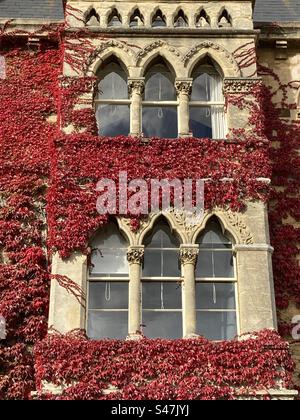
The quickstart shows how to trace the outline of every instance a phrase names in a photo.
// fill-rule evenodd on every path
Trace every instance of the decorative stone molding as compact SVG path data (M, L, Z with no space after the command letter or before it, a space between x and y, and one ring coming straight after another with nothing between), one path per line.
M252 244L254 243L252 234L251 233L247 226L242 219L239 213L230 211L231 210L227 210L225 214L225 216L231 227L235 229L238 233L242 241L242 243L247 244Z
M191 95L192 90L193 78L181 79L177 78L175 82L175 88L178 96L181 93L183 93L189 96Z
M196 265L199 252L199 248L198 245L181 245L180 250L180 260L183 265L186 264L191 264Z
M234 246L234 251L262 251L267 252L271 254L274 252L274 248L272 246L265 244L246 244L248 245L243 244L239 244Z
M157 49L161 50L162 47L164 47L177 58L181 58L181 53L175 48L171 46L165 42L161 40L157 40L149 44L140 51L139 52L136 56L136 65L140 65L142 59L148 55L148 54Z
M130 57L134 58L135 54L133 50L124 42L113 39L112 39L102 43L99 47L94 50L94 51L89 57L84 66L83 70L85 74L91 69L92 64L98 59L96 58L100 58L102 54L106 52L109 48L118 49L124 52Z
M247 94L252 93L254 88L259 84L261 83L262 79L260 78L225 78L223 88L224 94Z
M129 247L129 249L127 253L127 259L130 265L131 264L140 264L140 266L143 262L144 254L144 246L131 246L133 247Z
M145 85L144 78L128 78L128 89L130 97L132 96L133 92L137 93L140 95L142 95L144 91Z
M202 50L211 50L215 52L222 57L222 65L221 66L224 70L227 66L226 65L228 62L233 69L235 74L240 75L240 69L236 61L231 53L219 44L209 41L205 41L191 48L188 53L187 53L182 57L182 61L187 68L188 64L197 53Z

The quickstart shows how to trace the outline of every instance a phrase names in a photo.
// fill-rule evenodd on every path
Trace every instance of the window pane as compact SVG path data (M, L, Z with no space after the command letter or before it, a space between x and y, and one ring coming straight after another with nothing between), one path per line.
M158 338L173 339L182 338L183 333L182 330L182 316L181 312L149 312L143 311L143 331L147 338Z
M177 238L177 237L172 234L168 225L166 222L159 222L161 223L157 223L151 233L147 237L145 240L145 245L150 247L153 248L178 248L180 244Z
M98 248L102 249L103 248L123 248L127 250L128 243L119 230L118 226L113 223L108 223L101 228L96 236L92 239L91 244L92 249Z
M142 282L142 297L143 309L182 309L182 299L181 284L173 282Z
M212 138L212 122L211 111L210 107L190 107L190 129L194 137L203 138Z
M231 283L201 283L197 282L196 285L196 309L235 309L236 305L235 300L235 284Z
M162 276L161 255L161 250L147 250L147 248L145 249L144 260L143 277L158 277Z
M210 340L224 340L233 339L237 334L237 329L236 312L197 312L197 333L205 337Z
M128 136L130 129L130 109L129 105L98 105L96 115L97 120L99 129L99 135L104 136L108 136L112 137L120 135Z
M207 248L218 248L216 249L225 248L232 248L232 245L229 239L224 235L223 234L220 226L219 223L215 222L216 221L212 221L208 223L204 232L199 238L196 242L200 244L200 247Z
M178 262L178 251L172 251L148 249L145 249L144 262L143 277L180 277L181 273Z
M157 137L172 138L176 138L178 134L177 111L177 106L159 107L149 107L143 106L142 116L143 122L143 132L145 137Z
M198 76L194 78L192 90L191 100L194 101L210 101L211 99L211 76L205 73L203 73Z
M128 282L89 282L89 309L128 309Z
M125 339L128 334L128 311L112 312L103 312L89 311L88 318L88 323L87 334L89 338L94 339L108 338L113 339Z
M153 101L176 100L176 94L174 84L172 81L172 77L170 73L163 65L157 65L159 66L154 66L151 70L150 74L146 81L145 88L145 101Z
M166 277L179 277L181 276L181 272L179 264L178 252L176 251L164 251L162 257L162 268L163 276Z
M200 249L196 269L196 277L219 277L230 278L234 277L233 255L231 251L209 251Z
M215 251L217 252L213 252L214 264L214 271L215 277L223 277L230 278L234 277L234 273L233 258L232 252L224 251Z
M93 251L91 260L90 273L91 276L119 276L128 276L128 270L127 253L125 249L111 249L104 248Z
M106 67L103 72L99 74L100 80L99 84L99 88L98 99L128 99L127 75L125 73L119 65L114 62Z
M212 252L210 251L206 251L200 250L198 257L196 268L196 277L213 277L213 265Z

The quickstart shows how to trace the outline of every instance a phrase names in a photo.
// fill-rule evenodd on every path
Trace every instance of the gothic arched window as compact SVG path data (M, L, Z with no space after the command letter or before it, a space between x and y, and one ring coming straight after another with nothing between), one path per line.
M172 234L168 225L164 220L159 220L155 225L152 231L145 239L145 247L144 266L142 276L142 318L143 332L147 337L152 338L156 337L173 339L182 337L182 295L180 279L181 273L178 261L179 241Z
M223 82L220 74L216 69L211 60L208 59L196 67L192 73L193 85L190 106L190 129L194 137L205 137L217 139L225 139L225 124L224 109Z
M217 218L212 218L207 224L205 229L196 241L199 245L199 254L196 269L196 291L197 333L204 336L209 339L214 340L233 339L237 333L236 287L236 277L235 273L233 247L231 239L224 234Z
M99 80L97 96L95 100L96 108L96 115L99 131L99 135L108 136L128 135L130 131L130 100L128 96L127 77L126 73L118 61L114 57L103 65L98 73Z
M128 243L119 231L117 226L111 223L101 229L99 233L91 242L91 260L88 277L88 299L87 322L87 334L91 339L110 338L126 338L128 333L128 284L129 278L127 258L127 251Z
M178 134L177 111L177 99L174 85L175 79L172 73L162 59L154 62L146 73L145 82L145 88L142 115L142 130L145 137L154 137L175 138Z

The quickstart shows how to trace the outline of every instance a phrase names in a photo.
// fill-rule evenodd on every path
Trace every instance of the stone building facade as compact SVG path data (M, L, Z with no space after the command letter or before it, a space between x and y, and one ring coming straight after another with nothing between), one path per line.
M73 109L96 113L99 134L104 136L127 135L140 138L146 145L149 137L211 137L213 142L225 139L232 142L239 131L250 136L255 128L251 113L254 108L263 114L262 104L256 93L258 87L274 83L270 75L259 76L258 63L276 71L283 84L300 79L300 11L295 8L295 20L288 19L277 26L260 19L265 11L259 3L254 15L254 2L249 0L196 2L192 0L152 2L148 0L125 0L111 1L67 0L69 11L66 15L66 35L69 39L64 51L61 85L68 90L70 79L90 78L88 88L78 97ZM90 338L103 338L111 332L111 338L139 340L141 331L152 338L193 338L203 334L211 339L220 340L278 327L274 290L272 259L273 248L271 244L267 203L259 199L247 201L245 209L239 213L217 205L205 211L201 220L190 223L186 211L161 211L150 213L133 232L127 217L115 216L103 237L100 231L91 238L90 247L97 251L92 256L92 270L89 257L78 251L63 259L57 251L52 258L52 275L70 277L89 297L86 308L58 282L52 281L50 297L49 326L63 333L78 329L86 330ZM287 105L280 116L287 121L300 121L300 88L288 90ZM90 50L79 69L67 58L81 42L76 35L84 32ZM33 31L40 19L18 16L13 25L22 30ZM173 296L172 286L181 281L181 308L174 297L168 313L167 290ZM128 294L128 302L118 311L118 301L108 304L114 294ZM280 315L287 322L300 312L294 303ZM59 127L67 136L79 132L73 123L67 122ZM256 181L267 186L272 180L251 174ZM106 251L108 260L106 273L99 267ZM177 265L178 269L162 268L163 260ZM240 106L237 99L241 96L253 108ZM104 295L99 300L104 307L93 301L92 293ZM293 218L289 221L298 229L300 221ZM289 398L295 395L283 390L281 396ZM102 316L109 327L99 328ZM209 305L203 305L202 295L211 300ZM111 96L106 94L112 85L116 89ZM282 102L279 90L273 101ZM153 245L157 237L162 242L157 248ZM160 304L151 302L155 292ZM300 350L294 344L296 361ZM153 268L157 263L161 268L160 274ZM121 268L116 267L111 257L120 263ZM152 297L149 287L153 284L155 290ZM122 323L122 328L114 328L115 323ZM142 306L148 299L151 307ZM33 34L33 44L38 36ZM86 133L84 126L80 132Z

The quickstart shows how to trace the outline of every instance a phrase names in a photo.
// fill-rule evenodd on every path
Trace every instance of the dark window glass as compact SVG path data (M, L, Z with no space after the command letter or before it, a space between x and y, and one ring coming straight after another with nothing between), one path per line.
M201 312L197 311L197 333L205 337L210 340L224 340L233 339L237 334L237 324L236 315L235 311L231 312Z
M130 133L130 109L129 105L102 104L104 105L98 105L97 110L97 118L99 129L99 135L104 136L113 137L121 135L126 136Z
M208 283L196 282L196 309L236 309L235 296L235 283Z
M128 283L116 282L89 282L88 322L87 329L87 334L89 338L94 339L108 338L113 339L125 339L128 333Z

